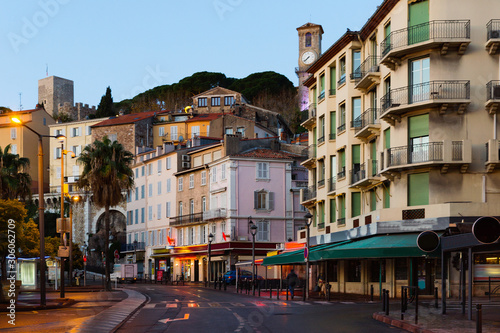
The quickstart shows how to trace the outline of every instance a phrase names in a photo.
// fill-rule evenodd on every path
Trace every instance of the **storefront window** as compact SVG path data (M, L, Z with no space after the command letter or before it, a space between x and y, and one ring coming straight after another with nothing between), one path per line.
M347 272L347 282L361 282L361 261L359 260L349 260L346 262Z
M327 266L328 264L327 271L327 281L330 282L337 282L338 270L338 261L327 261Z
M373 261L369 261L369 266L370 282L381 282L386 282L386 260L379 261L377 260L371 260ZM380 277L381 277L381 281L380 281Z
M395 279L398 280L406 280L408 279L407 270L408 272L407 259L405 258L396 258L395 261Z

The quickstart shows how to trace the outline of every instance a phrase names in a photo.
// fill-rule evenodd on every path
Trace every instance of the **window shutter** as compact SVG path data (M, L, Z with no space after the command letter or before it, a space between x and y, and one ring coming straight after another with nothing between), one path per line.
M269 210L274 210L274 192L269 192L268 194L269 196L269 200L268 198L269 202Z
M411 117L409 119L409 137L412 138L427 136L429 135L429 117L428 113L423 115Z
M254 209L257 209L258 207L258 193L256 190L254 193Z

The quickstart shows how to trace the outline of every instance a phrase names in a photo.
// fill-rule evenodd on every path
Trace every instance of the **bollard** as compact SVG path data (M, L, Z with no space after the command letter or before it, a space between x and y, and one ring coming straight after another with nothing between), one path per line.
M404 297L404 288L402 285L401 290L401 320L404 320L404 314L405 310L404 303L405 302Z
M383 289L382 292L382 312L385 312L385 299L386 295L385 293L385 289Z
M328 295L328 301L332 300L331 299L331 287L332 287L329 283L328 285L328 291L327 289Z
M389 314L389 290L386 290L386 306L385 308L387 317Z
M418 324L418 288L416 288L415 291L415 324Z
M306 301L306 285L304 282L303 291L303 301Z
M227 283L224 279L223 281L224 285L224 291L228 290L227 289Z
M435 298L435 308L438 308L438 289L439 288L435 287L435 296L434 294Z
M286 299L288 302L289 298L289 287L287 284L286 293Z
M219 280L219 292L221 290L222 284L222 280Z
M258 287L258 295L260 298L261 294L260 293L261 289L261 285L259 282Z
M482 333L482 306L481 304L477 304L476 307L476 333Z
M272 283L269 284L270 297L268 298L272 299Z
M374 295L374 289L373 285L371 285L370 292L370 299L373 303Z
M218 289L217 288L217 281L215 278L214 283L214 290Z

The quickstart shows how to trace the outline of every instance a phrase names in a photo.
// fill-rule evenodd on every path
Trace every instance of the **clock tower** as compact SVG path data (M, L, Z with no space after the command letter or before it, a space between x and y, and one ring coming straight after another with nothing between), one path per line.
M303 86L303 82L311 75L307 72L307 68L315 62L321 54L321 45L322 35L324 32L321 25L311 23L307 23L297 28L299 39L299 52L298 67L295 69L299 79L299 107L300 111L306 110L309 106L308 97L308 89Z

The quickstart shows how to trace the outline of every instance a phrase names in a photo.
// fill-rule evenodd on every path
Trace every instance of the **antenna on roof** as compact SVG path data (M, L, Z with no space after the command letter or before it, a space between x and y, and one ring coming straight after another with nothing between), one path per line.
M22 103L22 94L20 91L19 96L20 102L19 106L19 110L20 112L23 108Z

